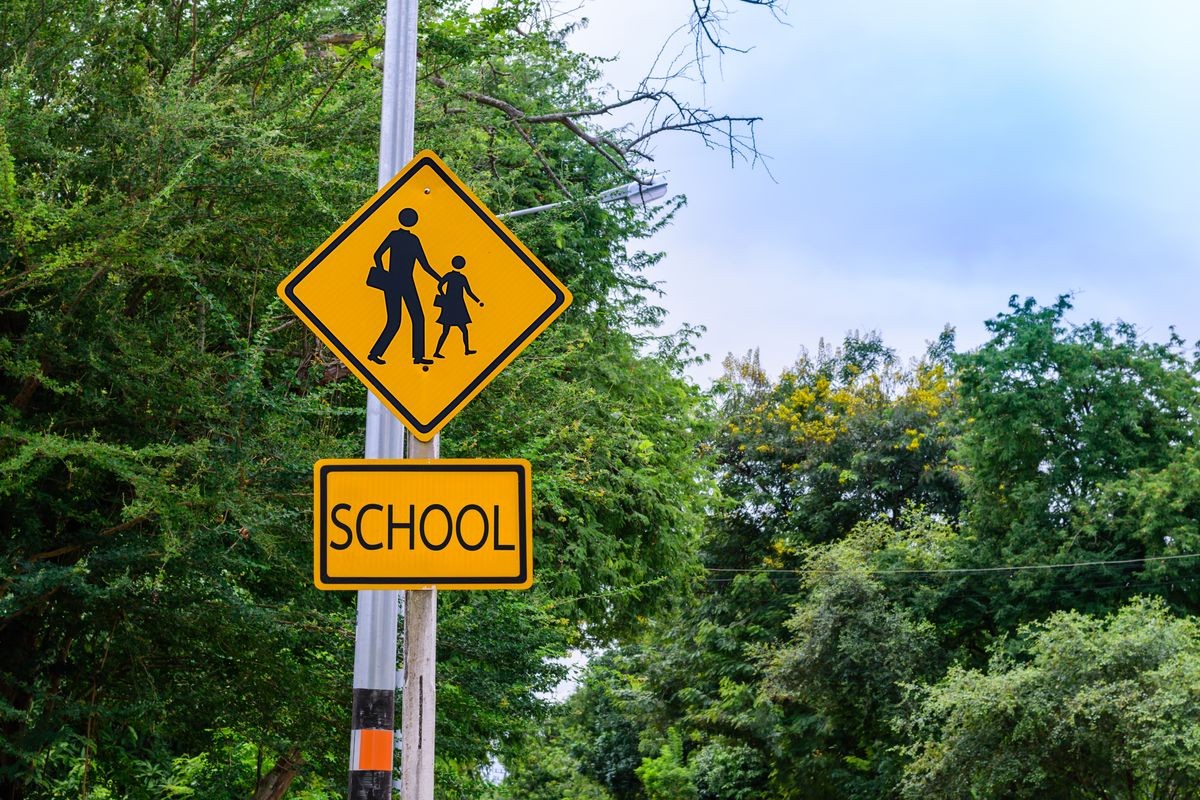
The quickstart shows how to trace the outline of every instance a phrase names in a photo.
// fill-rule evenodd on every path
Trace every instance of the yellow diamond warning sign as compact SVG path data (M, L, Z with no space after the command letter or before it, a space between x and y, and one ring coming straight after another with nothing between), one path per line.
M523 460L346 460L320 460L314 467L314 580L319 589L526 589L532 584L532 518L530 464Z
M280 297L375 395L396 413L417 438L428 441L571 303L570 292L432 152L423 151L336 231L277 287Z

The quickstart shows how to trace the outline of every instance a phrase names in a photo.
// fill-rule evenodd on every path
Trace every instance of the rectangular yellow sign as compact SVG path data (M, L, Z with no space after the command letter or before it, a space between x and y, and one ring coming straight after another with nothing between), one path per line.
M480 459L396 460L326 459L314 465L314 582L321 589L525 589L532 585L532 493L529 461L517 459L490 460Z

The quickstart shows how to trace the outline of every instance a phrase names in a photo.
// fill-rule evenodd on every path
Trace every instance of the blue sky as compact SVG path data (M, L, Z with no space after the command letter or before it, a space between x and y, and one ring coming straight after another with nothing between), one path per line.
M1009 295L1031 295L1048 304L1060 293L1076 292L1074 321L1122 319L1138 325L1149 339L1163 340L1172 324L1188 339L1200 338L1196 307L1200 294L1200 47L1200 6L1179 2L1082 2L1015 0L789 2L780 22L761 9L729 0L728 42L754 49L707 63L707 81L684 84L681 91L721 112L763 116L757 134L770 170L729 165L728 157L684 136L660 139L654 163L689 201L673 226L650 244L669 253L652 277L663 281L672 321L704 324L709 331L699 344L714 360L692 373L702 384L719 374L722 356L758 347L767 370L776 373L821 339L837 341L848 331L875 329L904 356L917 356L947 323L956 328L961 349L985 341L984 320L1003 310ZM576 13L590 22L573 40L579 50L619 57L606 74L613 86L627 90L650 68L665 39L688 18L688 0L590 0ZM679 33L668 52L690 48L687 31Z

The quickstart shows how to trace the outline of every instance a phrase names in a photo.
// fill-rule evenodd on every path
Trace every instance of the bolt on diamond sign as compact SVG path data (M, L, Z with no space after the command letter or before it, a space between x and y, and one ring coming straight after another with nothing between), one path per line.
M422 151L278 285L278 295L374 394L400 418L418 439L429 441L572 302L570 292L433 152Z

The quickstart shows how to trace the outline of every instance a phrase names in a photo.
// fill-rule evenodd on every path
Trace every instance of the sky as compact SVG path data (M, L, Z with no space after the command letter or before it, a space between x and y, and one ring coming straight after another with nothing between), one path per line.
M721 114L762 116L755 130L763 163L730 165L729 153L706 149L695 136L666 134L655 141L653 165L688 202L672 226L648 243L668 254L649 277L662 283L671 327L687 323L707 326L699 346L712 360L690 372L701 385L720 375L722 357L758 348L766 371L776 375L821 340L837 343L849 332L875 330L905 358L918 356L947 324L955 328L960 350L986 342L984 321L1004 311L1012 294L1050 304L1062 293L1075 294L1072 322L1125 320L1155 342L1167 339L1172 324L1189 341L1200 338L1197 306L1200 295L1200 55L1200 6L1190 2L1047 0L838 0L785 0L781 14L729 0L724 41L750 51L707 60L704 80L677 82L678 91ZM616 58L604 75L615 91L632 89L661 53L691 52L688 0L586 0L571 16L589 21L571 40L577 50Z

